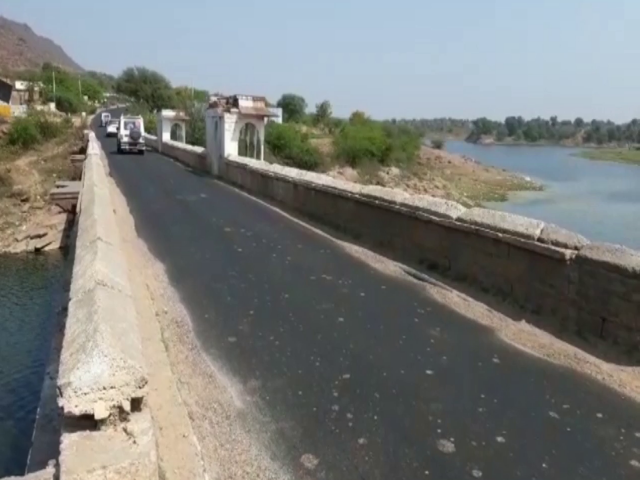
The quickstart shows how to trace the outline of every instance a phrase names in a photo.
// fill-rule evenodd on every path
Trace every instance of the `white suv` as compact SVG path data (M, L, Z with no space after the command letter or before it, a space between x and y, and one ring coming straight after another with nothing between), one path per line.
M136 152L142 155L144 155L146 148L144 136L144 122L141 116L122 115L119 122L117 142L117 149L118 153L129 152Z

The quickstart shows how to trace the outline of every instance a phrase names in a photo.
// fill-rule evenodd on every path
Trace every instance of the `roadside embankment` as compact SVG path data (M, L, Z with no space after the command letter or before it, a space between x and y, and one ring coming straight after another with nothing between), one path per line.
M66 246L68 232L74 216L57 206L48 204L48 194L58 180L77 180L75 171L69 160L71 154L77 152L83 144L83 128L73 125L73 120L47 116L43 114L36 114L12 122L0 142L0 252L11 253L52 250Z
M640 287L640 253L623 246L591 242L578 234L538 220L483 208L466 208L458 203L425 195L413 195L401 190L357 184L320 174L235 156L225 159L221 174L222 179L243 189L253 195L275 201L286 208L340 231L389 256L410 265L437 271L454 280L463 281L479 289L509 301L526 310L555 319L557 323L580 334L609 340L627 351L637 352L640 342L640 303L636 300ZM173 157L193 168L201 164L204 152L172 142L172 146L181 150L180 155Z

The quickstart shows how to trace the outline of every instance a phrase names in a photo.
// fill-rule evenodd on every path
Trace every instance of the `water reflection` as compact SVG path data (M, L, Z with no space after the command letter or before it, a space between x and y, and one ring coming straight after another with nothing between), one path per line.
M38 405L45 367L48 356L57 303L61 297L63 282L63 255L57 252L45 255L13 256L0 256L0 477L24 474Z
M530 147L482 146L453 141L447 143L447 151L468 155L486 164L518 172L544 184L547 189L543 192L529 192L513 195L509 202L489 204L489 207L544 220L578 232L593 240L617 243L640 249L640 166L586 160L573 156L577 149L557 147Z

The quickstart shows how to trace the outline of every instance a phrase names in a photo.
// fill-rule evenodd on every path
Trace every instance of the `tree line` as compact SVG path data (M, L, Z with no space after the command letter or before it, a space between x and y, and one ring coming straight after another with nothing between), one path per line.
M580 117L573 120L559 120L557 116L553 116L548 119L538 118L527 120L520 116L509 116L503 122L493 121L486 118L480 118L473 121L471 130L466 140L476 142L485 137L491 137L499 142L509 141L535 143L542 142L555 143L594 144L600 145L626 143L640 143L640 120L634 119L627 123L617 124L609 120L605 121L595 119L587 122Z

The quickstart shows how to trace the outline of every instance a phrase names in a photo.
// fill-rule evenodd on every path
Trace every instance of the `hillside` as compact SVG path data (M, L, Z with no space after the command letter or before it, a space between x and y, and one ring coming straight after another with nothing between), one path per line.
M10 71L34 69L39 69L43 63L48 62L70 71L83 71L83 68L67 55L63 48L51 40L36 33L26 24L22 24L0 16L0 71Z

